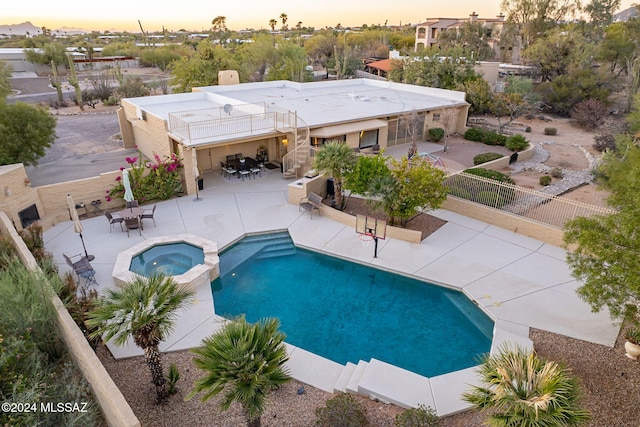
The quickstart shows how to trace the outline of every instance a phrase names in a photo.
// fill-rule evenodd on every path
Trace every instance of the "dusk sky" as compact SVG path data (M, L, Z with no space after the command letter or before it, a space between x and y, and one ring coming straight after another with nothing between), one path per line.
M359 26L363 24L383 24L388 20L388 25L415 24L436 17L466 17L474 11L482 18L492 18L500 13L500 0L492 0L480 2L472 0L459 0L428 2L421 0L403 0L398 3L366 0L328 0L309 2L288 0L204 2L197 0L142 2L134 0L111 0L92 2L69 0L54 2L39 0L5 0L0 13L0 25L18 24L27 21L39 27L44 26L51 29L66 27L94 30L139 31L138 20L142 22L145 31L155 31L164 28L175 31L181 29L192 31L206 30L210 28L212 19L218 16L225 16L227 25L231 29L238 30L246 28L269 28L269 19L277 19L281 27L280 14L285 12L288 17L287 25L293 28L300 20L303 26L322 28L326 26L335 27L338 23L344 26ZM623 0L621 10L630 6L636 0Z

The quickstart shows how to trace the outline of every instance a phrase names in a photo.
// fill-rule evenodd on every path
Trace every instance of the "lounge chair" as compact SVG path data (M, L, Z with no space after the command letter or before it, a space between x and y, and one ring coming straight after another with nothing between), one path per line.
M299 212L301 208L309 212L312 219L314 209L319 215L320 209L321 204L322 206L322 197L314 193L310 193L308 197L301 198L299 205Z
M110 231L111 233L113 227L115 224L119 224L122 232L123 231L122 226L124 219L125 218L119 217L113 217L111 213L107 210L106 212L105 210L105 215L109 222L110 226Z
M141 221L145 219L152 219L154 224L154 227L156 227L155 219L154 216L156 208L156 205L154 205L152 209L149 209L147 208L140 217Z
M88 286L93 284L97 286L97 282L95 279L95 271L91 265L88 258L83 256L79 254L70 257L63 253L63 256L68 265L73 269L77 276L79 282L83 277L85 280L85 285ZM71 258L75 258L79 256L79 261L73 262Z

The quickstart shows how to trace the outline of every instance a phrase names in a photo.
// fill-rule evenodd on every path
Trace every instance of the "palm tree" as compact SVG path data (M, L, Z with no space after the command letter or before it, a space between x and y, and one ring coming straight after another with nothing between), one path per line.
M521 427L539 427L556 426L560 427L577 426L589 419L588 411L578 408L578 402L580 391L578 383L569 370L552 361L543 361L532 352L516 346L513 350L504 345L494 357L487 356L479 368L482 386L474 386L473 391L463 394L464 400L473 404L476 408L490 413L487 425L494 427L516 426Z
M143 349L145 360L151 372L152 382L156 386L157 402L161 403L167 400L166 382L158 346L173 329L178 310L186 307L196 293L176 284L171 277L158 275L147 278L139 276L119 287L106 290L105 296L98 301L97 306L89 315L87 326L94 331L90 334L90 338L102 337L105 342L114 339L115 345L125 345L130 335L137 346Z
M333 177L334 181L334 190L336 205L341 211L344 207L342 193L343 183L343 177L344 173L352 168L356 161L356 156L351 148L343 141L332 140L327 142L320 148L316 154L314 162L314 168L325 171L329 171Z
M267 318L253 324L248 323L243 316L238 319L226 323L219 332L203 340L201 348L192 350L196 355L194 362L198 368L207 372L205 376L197 380L187 400L204 391L201 401L205 402L223 391L221 409L227 411L234 401L241 405L248 427L261 427L261 416L266 408L267 396L270 391L291 380L284 365L288 358L284 341L286 335L278 331L280 324L277 319Z
M286 30L286 23L288 19L288 17L286 13L281 13L279 17L281 19L283 26L283 30L287 31Z
M270 19L269 22L269 26L271 27L272 31L274 31L277 24L278 23L276 19Z

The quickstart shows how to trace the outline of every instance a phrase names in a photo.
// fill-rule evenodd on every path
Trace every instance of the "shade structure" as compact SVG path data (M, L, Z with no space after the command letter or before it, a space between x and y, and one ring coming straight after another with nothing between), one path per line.
M67 193L67 200L70 216L73 224L74 232L79 234L85 254L88 259L89 256L85 244L82 233L83 231L83 227L80 221L77 211L75 203L71 195Z
M191 149L192 153L193 176L196 183L196 199L193 200L195 201L200 201L198 190L198 185L199 173L197 159L197 150L194 148Z
M131 187L130 179L128 170L124 169L122 172L122 181L124 189L124 200L127 202L131 202L135 200L134 197Z

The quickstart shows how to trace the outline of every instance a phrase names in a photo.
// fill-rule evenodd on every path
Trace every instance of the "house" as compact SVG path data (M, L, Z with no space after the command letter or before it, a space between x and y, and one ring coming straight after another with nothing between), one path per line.
M311 167L315 150L328 140L342 140L354 149L370 151L376 146L383 148L411 141L407 127L411 117L419 123L419 138L426 134L428 129L434 127L449 128L449 132L465 132L469 105L462 92L365 79L343 80L300 83L288 81L257 82L196 88L191 93L175 94L123 99L118 115L125 148L136 147L147 157L177 155L184 160L185 176L193 176L193 150L196 150L197 167L202 171L220 170L228 155L240 153L248 157L255 157L259 150L268 157L268 161L280 165L284 177L302 177ZM195 183L187 179L187 193L195 193Z
M500 14L495 18L480 18L474 11L468 18L427 18L426 22L421 23L416 26L415 51L426 48L438 46L438 38L443 32L457 29L465 23L480 23L485 27L488 37L488 43L494 51L496 58L503 62L519 63L521 61L520 52L520 45L516 36L512 44L507 45L501 42L503 33L507 28L504 14Z

